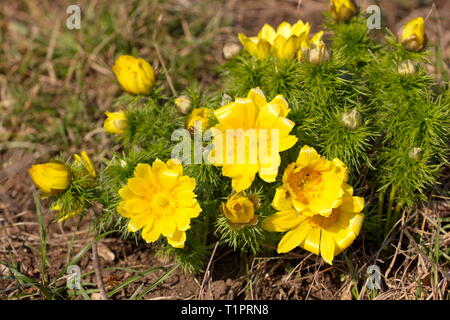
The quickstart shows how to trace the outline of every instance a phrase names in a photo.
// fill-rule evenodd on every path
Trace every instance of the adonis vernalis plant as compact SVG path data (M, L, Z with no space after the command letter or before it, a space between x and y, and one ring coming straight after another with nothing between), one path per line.
M430 188L436 186L444 166L448 164L450 96L446 87L436 85L426 71L425 65L428 56L425 20L419 16L407 23L395 36L386 30L383 42L367 28L367 18L352 0L331 0L324 30L310 37L311 26L308 22L282 23L275 29L266 23L256 36L236 35L244 48L241 53L235 44L226 49L228 60L222 68L223 91L210 92L193 85L178 96L171 96L167 88L156 83L155 73L151 65L143 59L127 55L120 55L112 67L119 84L126 93L116 99L104 121L104 128L122 148L100 163L93 165L86 153L65 160L60 158L30 167L30 176L61 222L90 210L94 210L93 227L98 231L119 230L123 237L142 239L174 257L188 270L202 271L215 242L251 254L274 254L273 247L280 254L294 250L311 252L330 265L359 250L364 243L366 252L378 247L403 213L413 209L425 200Z

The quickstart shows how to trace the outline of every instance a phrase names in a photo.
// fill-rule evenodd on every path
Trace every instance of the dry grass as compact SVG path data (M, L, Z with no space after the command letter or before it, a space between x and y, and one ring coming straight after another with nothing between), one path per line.
M128 52L148 58L160 75L161 83L169 88L168 77L172 80L170 91L180 91L193 82L209 86L213 83L219 87L217 67L222 62L221 49L225 41L235 41L237 32L255 33L263 23L277 24L283 20L293 21L299 17L313 22L315 31L322 20L321 13L326 7L326 1L267 0L243 1L170 0L166 1L79 1L82 11L82 30L70 31L65 28L65 10L71 1L42 1L23 0L4 3L0 9L0 31L2 56L0 69L0 260L20 266L21 272L37 280L41 275L39 226L32 194L34 190L26 172L32 162L47 160L61 152L71 154L86 149L97 163L118 149L101 129L104 112L110 109L114 99L120 92L109 69L118 53ZM449 299L450 198L431 197L430 205L404 214L395 231L378 248L366 247L362 238L358 250L350 256L339 255L332 267L324 265L321 259L309 254L295 253L280 256L255 258L246 261L249 270L242 270L242 257L228 250L216 253L212 258L206 277L189 275L178 272L145 298L168 299L180 298L249 299ZM48 228L48 275L55 281L65 281L54 278L64 267L71 256L83 248L93 237L86 222L78 226L76 221L63 225L51 223L51 217L45 214L45 223ZM428 33L435 46L435 61L429 66L437 81L448 81L450 50L450 34L444 31L450 27L449 1L435 1L436 5L429 17ZM101 240L100 260L104 267L124 267L140 269L164 264L153 258L148 247L113 238ZM431 8L431 0L419 7L416 1L379 1L388 23L395 30L411 17L428 14ZM0 266L0 297L42 298L37 289L11 281L9 270ZM373 264L380 266L382 273L382 290L376 292L367 288L367 267ZM129 272L105 271L107 291L131 276ZM139 286L151 284L161 273L145 276L139 283L121 291L115 298L128 298ZM87 271L93 271L90 256L85 255L79 265ZM448 171L441 188L448 191L449 177Z

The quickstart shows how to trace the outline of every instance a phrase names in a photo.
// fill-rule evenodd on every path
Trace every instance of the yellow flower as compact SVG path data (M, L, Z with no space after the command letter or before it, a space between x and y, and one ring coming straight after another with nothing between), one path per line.
M121 55L116 60L112 69L118 81L124 90L131 94L147 94L150 92L150 88L155 84L155 76L153 68L148 62L141 58L137 58L129 55Z
M107 117L104 122L104 130L109 133L116 134L121 134L124 132L128 125L128 121L126 117L126 115L124 111L119 111L117 112L105 112L105 113Z
M255 195L246 196L241 192L235 193L228 197L227 202L221 204L220 209L221 213L227 218L229 223L233 229L237 230L242 228L246 226L255 225L258 220L258 216L255 215L255 211L259 206L259 198Z
M262 226L265 230L275 232L287 232L283 237L278 245L277 251L280 253L288 252L298 246L310 252L321 256L327 263L332 264L333 258L349 246L360 232L364 216L361 212L364 206L364 198L352 196L353 192L352 188L346 184L342 204L338 207L333 209L331 214L327 217L319 214L311 215L305 215L302 211L298 211L287 201L283 203L275 203L274 208L280 211L264 220Z
M135 168L134 176L128 180L127 184L118 191L122 200L118 205L118 212L123 216L130 219L128 225L128 231L135 232L142 229L142 237L148 243L158 240L161 234L167 238L169 244L177 248L183 248L186 240L186 232L190 227L190 219L198 216L201 211L194 192L196 185L195 179L183 174L183 167L178 161L171 159L165 163L158 159L151 165L140 163Z
M287 22L282 22L278 27L276 31L272 26L265 24L256 37L248 37L241 33L238 36L240 41L243 46L249 53L251 55L261 60L267 58L272 52L279 59L293 60L296 56L297 50L301 47L303 43L307 42L309 37L310 27L309 23L298 20L298 22L292 25Z
M331 0L330 4L329 11L333 19L338 22L346 22L348 21L356 14L357 10L356 6L353 0Z
M407 50L414 51L419 51L424 48L425 42L425 23L423 17L419 17L413 19L406 24L403 28L401 35L400 40L402 44Z
M81 151L80 155L76 154L74 155L75 161L81 164L92 177L96 177L96 172L93 164L91 160L85 151Z
M331 162L318 154L315 149L305 146L301 149L297 161L288 165L283 175L283 185L277 189L273 202L274 207L283 207L289 204L304 215L309 216L319 214L326 217L331 215L333 209L337 208L342 204L344 193L344 189L348 176L348 170L343 162L336 158Z
M268 103L263 93L258 87L250 90L246 98L238 98L234 101L213 111L219 122L212 128L213 142L213 148L209 155L209 160L213 165L222 166L223 175L232 178L232 188L237 192L243 191L251 186L257 172L259 173L260 178L267 182L274 182L281 162L279 152L289 149L297 142L297 137L289 134L296 123L286 118L290 110L287 102L281 94Z
M194 132L194 128L196 128L201 127L201 131L207 130L210 126L211 119L213 115L213 111L212 110L208 108L203 107L201 108L195 108L191 113L186 123L186 128L192 133Z
M70 180L70 172L66 165L62 163L56 162L51 162L42 164L32 165L29 171L30 176L35 184L40 190L43 194L53 194L61 192L65 190L69 186Z

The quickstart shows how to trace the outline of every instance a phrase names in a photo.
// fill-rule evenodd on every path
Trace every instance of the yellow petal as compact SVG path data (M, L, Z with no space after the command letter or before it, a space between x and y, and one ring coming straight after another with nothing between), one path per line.
M276 32L273 27L267 24L265 24L258 34L258 38L261 39L263 39L269 42L270 43L272 43L276 36Z
M291 32L292 27L290 23L286 22L282 22L278 27L277 29L277 33L278 35L282 35L286 39L290 37L292 33Z
M291 199L287 197L286 189L282 186L277 188L272 202L272 206L277 210L291 210L292 208L292 204Z
M127 187L135 194L143 197L151 193L149 186L145 180L141 178L137 177L133 178L130 178L127 183Z
M321 255L324 260L329 264L332 264L332 261L334 257L335 251L335 244L333 236L324 230L323 230L321 234L320 249Z
M261 60L262 60L268 57L270 53L271 48L271 44L268 41L264 40L260 40L257 45L257 58Z
M184 231L176 230L172 236L168 236L167 239L169 244L174 247L177 248L184 248L185 243L186 239L186 232Z
M152 224L153 222L153 216L150 215L146 213L145 213L131 217L129 222L128 225L128 231L131 232L135 232L139 230L147 224Z
M302 222L299 226L292 230L287 233L281 240L278 245L277 252L282 253L288 252L301 244L302 242L308 235L312 230L311 225L307 222Z
M279 147L279 151L281 152L289 149L297 143L298 139L297 137L293 135L289 135L289 136L280 139Z
M348 212L357 213L362 211L364 207L364 198L360 197L345 196L342 205L340 206L340 210L346 212Z
M147 224L144 228L142 232L142 238L148 243L154 242L155 241L159 238L161 234L160 230L156 224L154 223L152 224Z
M317 228L313 228L306 238L305 239L300 246L306 250L317 255L319 255L320 241L321 230Z
M255 57L257 57L257 44L254 42L249 38L243 34L239 32L238 37L245 50L251 55Z
M167 216L163 218L158 222L162 235L167 237L167 236L172 236L176 229L176 222L173 216Z
M180 209L177 209L175 214L174 216L176 223L178 229L182 231L186 231L189 227L190 221L190 216L191 212L190 209L178 208Z
M299 214L294 210L285 210L276 213L264 219L262 223L262 227L267 231L274 232L284 232L292 229L299 225L305 218L303 215Z
M304 146L303 146L296 161L297 165L302 168L307 166L311 163L321 158L320 157L320 156L315 149L306 145Z
M139 197L131 191L127 186L125 186L121 188L118 193L119 193L120 197L124 200L133 199Z
M129 199L131 200L126 200L123 205L123 209L129 213L135 214L139 214L142 213L148 209L148 206L146 201L139 199Z
M247 96L247 98L251 99L258 108L258 110L260 109L267 104L267 101L265 96L262 90L258 87L250 90Z

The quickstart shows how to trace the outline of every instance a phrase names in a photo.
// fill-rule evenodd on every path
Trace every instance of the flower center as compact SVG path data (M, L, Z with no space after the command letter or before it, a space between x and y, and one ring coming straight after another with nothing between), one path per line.
M308 203L315 198L319 197L322 190L323 189L322 176L320 172L306 168L301 170L297 172L294 172L289 180L289 184L292 189L297 197L297 199L304 203Z
M338 216L338 212L335 208L330 215L331 216L326 217L319 214L317 214L313 216L307 218L307 220L312 226L316 228L325 229L337 221Z
M155 201L156 207L157 207L161 209L165 209L170 206L170 200L166 194L159 194L155 197Z

